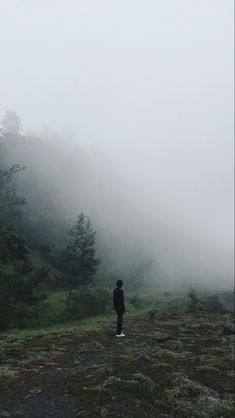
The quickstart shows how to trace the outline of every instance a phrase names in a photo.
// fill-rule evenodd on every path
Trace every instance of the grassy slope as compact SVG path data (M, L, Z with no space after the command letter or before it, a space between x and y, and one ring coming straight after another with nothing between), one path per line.
M92 329L96 329L113 320L114 316L112 305L111 291L109 288L110 296L110 304L105 314L99 315L92 315L88 317L77 319L69 317L66 311L66 291L46 291L46 298L41 300L37 308L38 313L37 318L32 320L31 323L27 329L12 329L6 332L0 333L0 338L4 338L10 335L20 336L39 335L52 332L61 332L69 330ZM163 317L172 313L183 314L187 309L187 305L188 299L186 295L181 292L172 292L168 294L164 290L160 289L152 290L146 289L138 292L125 292L125 301L127 316L139 316L146 312L152 311L154 315ZM230 308L231 313L233 311L231 299L233 295L229 292L222 295L222 299L225 299L225 306ZM226 305L228 298L230 303Z
M78 320L69 318L66 312L66 291L47 291L46 298L40 301L37 307L38 314L36 319L32 319L31 324L27 329L10 329L9 331L0 333L0 338L4 338L10 335L20 336L39 335L52 332L61 332L69 330L86 329L90 329L99 327L113 319L114 315L112 307L112 295L110 289L110 304L106 313L102 315L92 315L89 317ZM164 296L164 291L159 289L157 290L144 290L140 292L125 292L125 302L127 314L129 316L138 316L147 311L152 310L163 313L166 311L178 309L182 309L186 307L187 299L183 296Z

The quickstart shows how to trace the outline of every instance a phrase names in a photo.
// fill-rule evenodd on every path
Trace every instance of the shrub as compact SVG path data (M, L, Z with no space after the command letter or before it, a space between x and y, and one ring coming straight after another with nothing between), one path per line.
M170 296L170 292L169 291L165 291L163 294L163 296L168 297Z
M148 316L150 320L150 321L154 321L157 317L157 311L155 310L151 310L148 312Z
M75 317L80 318L107 313L106 312L111 309L112 296L110 291L104 288L98 288L84 287L72 295L70 311Z
M212 295L214 296L210 296L206 297L205 302L204 300L203 306L206 311L210 313L224 313L228 312L224 308L218 296L216 295Z
M199 300L194 289L193 290L192 286L188 294L189 299L190 299L188 303L188 311L191 312L195 312L197 311L197 307Z
M129 299L129 303L135 307L137 309L143 307L143 300L137 295L135 295L130 298Z

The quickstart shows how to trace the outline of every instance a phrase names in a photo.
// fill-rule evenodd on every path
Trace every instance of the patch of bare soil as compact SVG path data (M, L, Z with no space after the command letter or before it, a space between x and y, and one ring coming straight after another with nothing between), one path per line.
M96 331L80 331L17 339L0 340L0 418L41 418L110 417L114 418L189 417L207 418L214 417L233 417L234 369L234 358L232 320L229 315L211 315L203 314L197 315L188 314L171 316L150 321L148 316L140 318L125 318L125 338L115 338L114 333L114 323Z

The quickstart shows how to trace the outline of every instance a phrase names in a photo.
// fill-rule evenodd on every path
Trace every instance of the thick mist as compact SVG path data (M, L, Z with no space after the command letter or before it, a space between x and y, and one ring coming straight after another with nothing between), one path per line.
M0 68L0 119L8 109L16 110L21 118L27 146L8 149L9 163L18 163L27 166L27 171L37 178L43 192L54 199L54 210L58 211L68 224L73 223L77 213L83 209L94 221L104 256L116 275L134 273L145 264L144 273L150 282L223 288L233 285L233 1L207 0L128 1L62 0L37 1L25 0L0 0L0 46L2 58Z

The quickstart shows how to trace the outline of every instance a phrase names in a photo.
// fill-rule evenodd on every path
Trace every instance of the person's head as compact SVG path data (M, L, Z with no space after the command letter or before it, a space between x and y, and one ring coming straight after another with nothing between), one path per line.
M116 285L119 289L120 288L123 286L123 281L121 280L117 280Z

